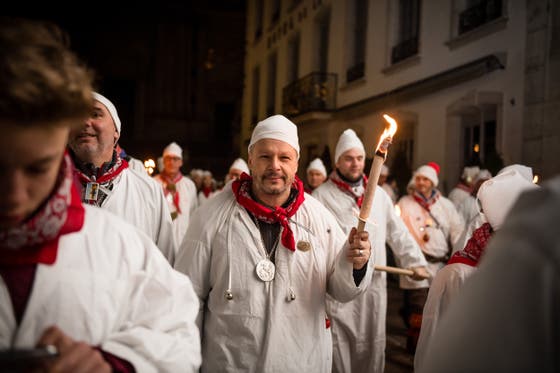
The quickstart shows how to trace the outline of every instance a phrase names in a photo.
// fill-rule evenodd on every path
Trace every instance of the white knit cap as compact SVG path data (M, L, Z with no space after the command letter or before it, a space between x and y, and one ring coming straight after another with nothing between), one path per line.
M182 153L182 149L177 143L173 142L172 141L163 151L163 156L176 156L182 159L183 158Z
M309 170L314 170L318 171L325 176L327 176L327 172L325 167L321 159L319 158L315 158L309 165L307 169L307 172L311 171Z
M534 184L515 169L511 169L500 173L496 176L484 182L477 193L477 197L480 201L485 217L494 230L499 230L511 208L521 193L529 189L538 188L538 186Z
M274 115L259 122L254 128L248 148L249 151L254 144L263 139L272 139L285 142L295 149L299 158L300 149L296 125L288 119L282 115Z
M121 131L121 122L116 109L112 102L102 95L96 92L92 92L95 100L100 102L101 103L106 107L110 114L114 122L115 128L120 135Z
M335 162L338 162L340 156L345 152L351 149L356 149L362 152L365 157L365 150L364 146L362 142L358 137L354 130L350 129L346 129L340 136L336 146L335 153Z
M533 173L532 168L519 164L513 164L503 168L499 171L497 175L508 172L512 170L514 170L518 172L527 180L531 182L533 181Z
M480 168L477 166L474 166L470 167L464 167L462 174L462 179L466 180L468 182L473 182L480 171Z
M250 174L250 172L247 164L244 159L240 158L237 158L232 164L230 167L230 171L232 169L236 169L246 173L246 174Z
M439 172L439 166L433 162L430 162L426 165L420 166L416 171L414 174L414 178L418 175L424 176L425 177L432 181L434 187L438 187L437 186L439 182L438 176Z

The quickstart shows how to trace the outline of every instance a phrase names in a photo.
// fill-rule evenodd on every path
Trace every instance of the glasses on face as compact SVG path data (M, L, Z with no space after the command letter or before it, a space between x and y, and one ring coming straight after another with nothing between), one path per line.
M181 161L181 158L177 157L164 157L164 161L170 161L177 162Z

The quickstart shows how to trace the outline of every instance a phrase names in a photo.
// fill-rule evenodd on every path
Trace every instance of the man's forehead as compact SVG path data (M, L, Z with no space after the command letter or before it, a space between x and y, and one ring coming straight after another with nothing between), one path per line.
M342 157L363 157L364 155L362 150L357 148L353 148L344 152L341 156Z
M264 150L268 150L277 149L281 151L292 151L297 154L296 148L295 150L291 145L286 142L280 140L274 139L261 139L253 145L252 149Z

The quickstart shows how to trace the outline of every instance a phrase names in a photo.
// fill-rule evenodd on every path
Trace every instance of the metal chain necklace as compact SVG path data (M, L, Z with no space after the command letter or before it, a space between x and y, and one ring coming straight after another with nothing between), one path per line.
M266 246L261 229L258 218L255 218L256 225L259 231L260 239L261 244L264 251L265 257L258 262L256 266L256 273L259 279L265 282L269 282L273 280L275 276L275 265L270 258L273 257L277 247L279 243L280 231L273 242L273 246L269 253Z

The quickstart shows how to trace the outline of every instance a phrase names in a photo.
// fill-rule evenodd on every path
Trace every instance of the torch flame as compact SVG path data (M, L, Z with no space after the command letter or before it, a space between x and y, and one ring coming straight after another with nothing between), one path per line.
M384 131L381 136L375 152L379 151L383 153L386 153L388 144L384 146L381 145L388 139L389 139L389 143L392 138L396 132L397 130L397 124L395 120L387 114L383 114L383 118L389 123L389 128L385 128Z

